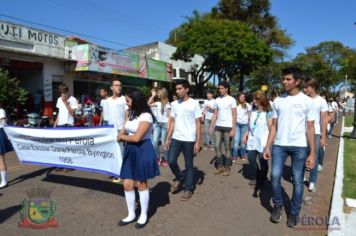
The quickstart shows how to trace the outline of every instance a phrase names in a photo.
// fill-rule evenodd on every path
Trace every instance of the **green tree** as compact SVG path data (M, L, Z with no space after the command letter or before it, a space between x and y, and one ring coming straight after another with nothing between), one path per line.
M334 94L336 92L336 88L339 82L343 81L345 73L345 68L347 65L348 59L352 52L352 50L344 46L341 42L333 41L324 41L313 47L307 48L305 53L298 54L293 60L292 63L300 67L305 71L308 76L311 76L319 80L320 91L324 93L329 93L330 89Z
M216 7L212 9L211 13L214 18L223 19L236 20L244 23L248 25L251 30L262 40L273 49L274 53L274 57L278 58L282 58L285 54L285 50L291 46L293 42L292 38L286 33L286 31L279 26L276 17L271 14L270 9L270 0L220 0Z
M268 87L268 91L278 91L282 90L283 85L282 84L281 73L282 69L289 63L283 62L272 62L267 66L263 66L258 68L258 69L251 73L251 74L246 82L246 87L253 91L261 89L262 84L263 85L267 85Z
M27 98L27 91L19 86L20 81L15 78L10 78L8 73L9 72L5 70L0 68L0 105L6 109L9 109L17 106L17 104L22 104L22 105L26 102Z
M171 58L187 61L191 61L195 54L200 55L205 59L201 66L196 65L192 68L191 72L193 80L196 84L196 91L201 95L204 85L214 74L225 80L230 79L235 75L239 75L240 81L239 90L243 91L243 78L259 66L270 63L272 57L272 53L270 49L264 42L257 38L255 34L243 23L237 21L214 19L207 17L202 17L198 16L184 24L179 33L179 39L176 43L177 49ZM202 81L201 76L206 73L210 75Z
M352 50L347 59L346 65L343 69L343 74L347 75L349 80L355 82L356 82L356 50Z

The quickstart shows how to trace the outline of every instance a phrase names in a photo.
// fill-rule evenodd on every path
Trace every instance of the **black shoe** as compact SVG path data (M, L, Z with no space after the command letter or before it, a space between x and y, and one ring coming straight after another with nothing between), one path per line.
M281 219L281 217L283 210L283 206L274 206L273 210L270 217L270 221L274 223L279 223Z
M128 222L121 220L119 221L118 226L124 226L134 222L135 220L134 218L132 221L128 221Z
M293 228L297 227L298 220L297 219L298 217L296 215L290 214L287 221L287 226Z
M137 229L140 229L145 227L148 222L148 219L144 224L136 223L134 227Z

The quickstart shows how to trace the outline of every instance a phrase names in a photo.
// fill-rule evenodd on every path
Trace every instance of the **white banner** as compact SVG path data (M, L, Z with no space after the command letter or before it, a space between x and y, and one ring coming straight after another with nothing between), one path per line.
M4 129L15 150L18 157L22 163L36 164L93 171L99 172L116 176L120 175L122 159L120 148L116 140L117 132L112 126L85 128L48 128L44 129L38 128L27 128L6 126Z

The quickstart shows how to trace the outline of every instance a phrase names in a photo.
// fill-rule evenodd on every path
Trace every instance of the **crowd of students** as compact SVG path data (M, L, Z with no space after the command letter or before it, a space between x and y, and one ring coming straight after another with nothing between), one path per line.
M127 217L120 220L119 225L124 226L136 220L135 207L135 185L138 189L142 214L137 219L136 228L143 228L148 220L149 194L147 181L161 174L158 166L169 166L175 178L172 188L173 191L183 190L181 201L187 201L192 197L195 186L194 156L201 150L201 122L204 118L204 140L203 149L215 151L215 175L229 176L234 162L239 158L243 161L248 161L253 176L249 184L261 186L268 180L269 159L271 159L271 178L274 208L269 219L274 223L280 222L283 209L283 200L281 194L281 178L287 158L291 156L291 166L293 189L291 204L291 210L288 214L287 226L296 227L301 208L304 186L304 181L308 181L308 191L315 192L317 188L317 175L323 168L324 152L327 138L337 121L338 107L328 99L324 98L317 94L318 82L312 78L305 79L302 71L296 67L288 67L282 70L284 93L270 101L264 91L254 91L251 104L246 101L246 95L242 93L235 98L229 95L230 83L223 81L218 84L218 93L215 99L213 91L207 91L202 111L199 102L189 96L191 86L187 80L175 80L175 100L170 102L166 88L152 89L150 99L146 99L142 92L135 90L129 92L124 96L122 92L122 82L118 79L113 79L111 86L112 96L108 96L106 88L101 90L101 113L99 125L113 125L118 132L118 141L123 159L120 176L123 182L128 213ZM63 84L58 87L61 94L56 106L59 110L54 127L67 127L74 126L74 119L78 106L77 100L69 94L67 85ZM3 129L6 117L5 112L0 109L0 161L1 181L0 188L6 186L6 167L4 161L5 153L12 150ZM178 163L178 158L182 152L185 164L184 175ZM305 179L305 170L309 170L310 176ZM121 180L116 178L116 182Z

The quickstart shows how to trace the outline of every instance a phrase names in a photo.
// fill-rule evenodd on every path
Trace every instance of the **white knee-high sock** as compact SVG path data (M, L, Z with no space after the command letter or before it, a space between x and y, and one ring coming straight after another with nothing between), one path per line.
M149 189L143 191L139 191L140 201L141 209L141 213L139 218L137 222L140 224L145 224L147 221L147 215L149 203Z
M1 179L0 188L1 188L7 185L7 172L5 171L0 171Z
M132 191L125 191L125 198L128 210L128 216L124 219L122 219L122 221L127 222L129 222L134 220L136 216L135 211L135 192L134 190Z

